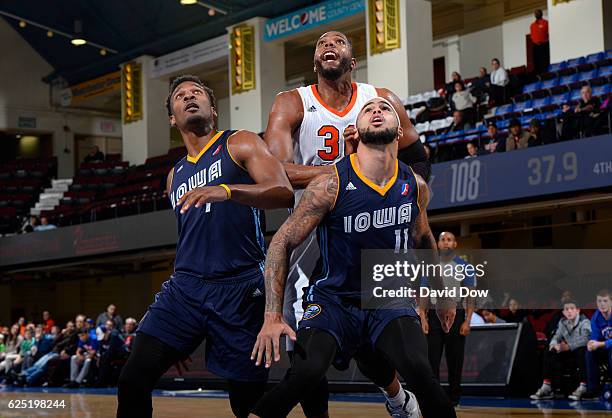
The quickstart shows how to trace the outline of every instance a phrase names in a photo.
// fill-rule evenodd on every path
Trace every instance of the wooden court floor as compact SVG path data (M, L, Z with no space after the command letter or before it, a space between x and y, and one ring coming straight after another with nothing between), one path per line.
M32 417L67 418L110 418L114 417L116 405L116 397L108 395L44 393L22 393L0 393L0 418L28 418ZM215 418L232 417L227 399L160 397L154 397L154 417L165 418ZM460 407L457 414L459 418L491 418L504 417L531 418L581 417L596 418L612 418L612 413L595 411L559 410L542 410L522 408L498 408ZM383 418L388 417L382 404L374 403L350 402L330 402L330 416L334 418ZM27 399L64 400L67 407L56 409L8 409L8 402L12 399ZM304 417L299 408L292 412L291 418Z

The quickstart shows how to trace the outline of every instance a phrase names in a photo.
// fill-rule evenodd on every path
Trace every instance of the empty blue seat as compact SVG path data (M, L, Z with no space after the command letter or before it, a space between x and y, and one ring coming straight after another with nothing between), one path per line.
M551 104L560 105L564 104L569 102L569 100L570 92L566 93L555 95L551 97Z
M609 84L605 84L607 85L598 86L594 88L593 87L592 94L594 96L602 96L607 95L610 91L611 85Z
M494 116L501 116L512 112L513 110L513 104L508 104L500 106L499 106L495 108Z
M524 86L523 91L523 93L531 93L540 89L541 82L540 84L539 80L538 82L531 83Z
M550 96L546 96L546 97L535 99L533 100L532 107L535 109L537 109L550 105L551 101L551 97Z
M612 58L612 49L610 50L608 50L605 52L606 58Z
M566 68L570 68L575 67L584 63L585 62L585 58L583 57L579 57L577 58L571 59L567 61L567 63Z
M535 117L530 115L531 116L522 116L520 119L521 125L524 127L529 125L532 119L536 118Z
M580 100L581 96L581 90L579 89L575 89L570 92L570 101L576 101Z
M514 107L514 111L517 112L521 112L532 107L532 102L531 100L527 100L527 101L515 103Z
M559 85L567 85L575 83L578 79L578 74L569 74L571 75L567 75L560 77L559 81Z
M500 121L499 120L496 125L498 129L504 129L508 127L510 123L510 120L508 119Z
M594 70L585 71L578 73L578 81L582 82L583 81L588 81L597 77L598 71L597 69L592 69Z
M550 72L554 72L567 68L567 62L565 61L561 61L563 62L555 63L551 63L548 68L549 73Z
M600 77L606 77L612 75L612 65L610 65L608 66L599 68L599 70L597 76Z
M541 82L541 89L550 89L559 85L559 79L557 78L552 78L554 79L546 80Z
M592 54L586 56L586 60L585 61L586 63L590 63L592 64L602 60L606 58L606 53L604 52L601 52Z

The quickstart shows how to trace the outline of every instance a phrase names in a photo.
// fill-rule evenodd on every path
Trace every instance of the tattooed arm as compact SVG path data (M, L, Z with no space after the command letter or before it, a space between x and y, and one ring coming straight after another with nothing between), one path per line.
M423 260L428 264L434 264L439 263L437 243L430 228L426 212L430 197L429 189L427 184L420 176L416 175L418 190L418 203L420 211L415 223L413 231L413 240L415 249L429 250L430 255ZM437 314L444 332L448 332L453 324L456 312L456 308L454 302L437 297ZM419 313L423 330L427 335L428 331L427 315L429 298L420 298L419 303ZM440 277L428 277L429 282L431 287L436 290L443 289L443 285Z
M264 323L252 352L251 358L256 361L256 365L261 365L264 354L266 367L270 367L272 360L280 361L280 336L286 334L295 340L295 333L282 319L282 312L285 284L288 273L290 254L297 246L305 240L333 207L338 191L338 179L335 173L321 176L314 179L307 187L298 205L293 213L275 234L269 247L266 262L264 275L265 279L266 309Z

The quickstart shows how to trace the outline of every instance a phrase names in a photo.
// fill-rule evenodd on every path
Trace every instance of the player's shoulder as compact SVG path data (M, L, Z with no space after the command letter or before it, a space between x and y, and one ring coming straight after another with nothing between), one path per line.
M226 139L228 146L246 146L253 146L257 145L262 141L261 137L257 134L248 130L240 129L238 130L231 130L227 131L227 139Z
M295 88L293 89L287 90L277 93L274 101L277 103L282 102L280 103L297 104L301 104L302 101L299 88Z

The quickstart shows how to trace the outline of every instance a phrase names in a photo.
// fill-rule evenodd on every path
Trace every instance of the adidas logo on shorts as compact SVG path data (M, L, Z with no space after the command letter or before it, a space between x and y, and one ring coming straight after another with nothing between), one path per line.
M349 182L345 189L345 190L349 191L347 190L355 190L357 189L353 184L352 182Z
M254 292L252 293L252 297L258 297L263 295L263 294L259 288L256 288Z
M313 104L309 109L308 107L308 112L316 112L317 110L315 106Z

